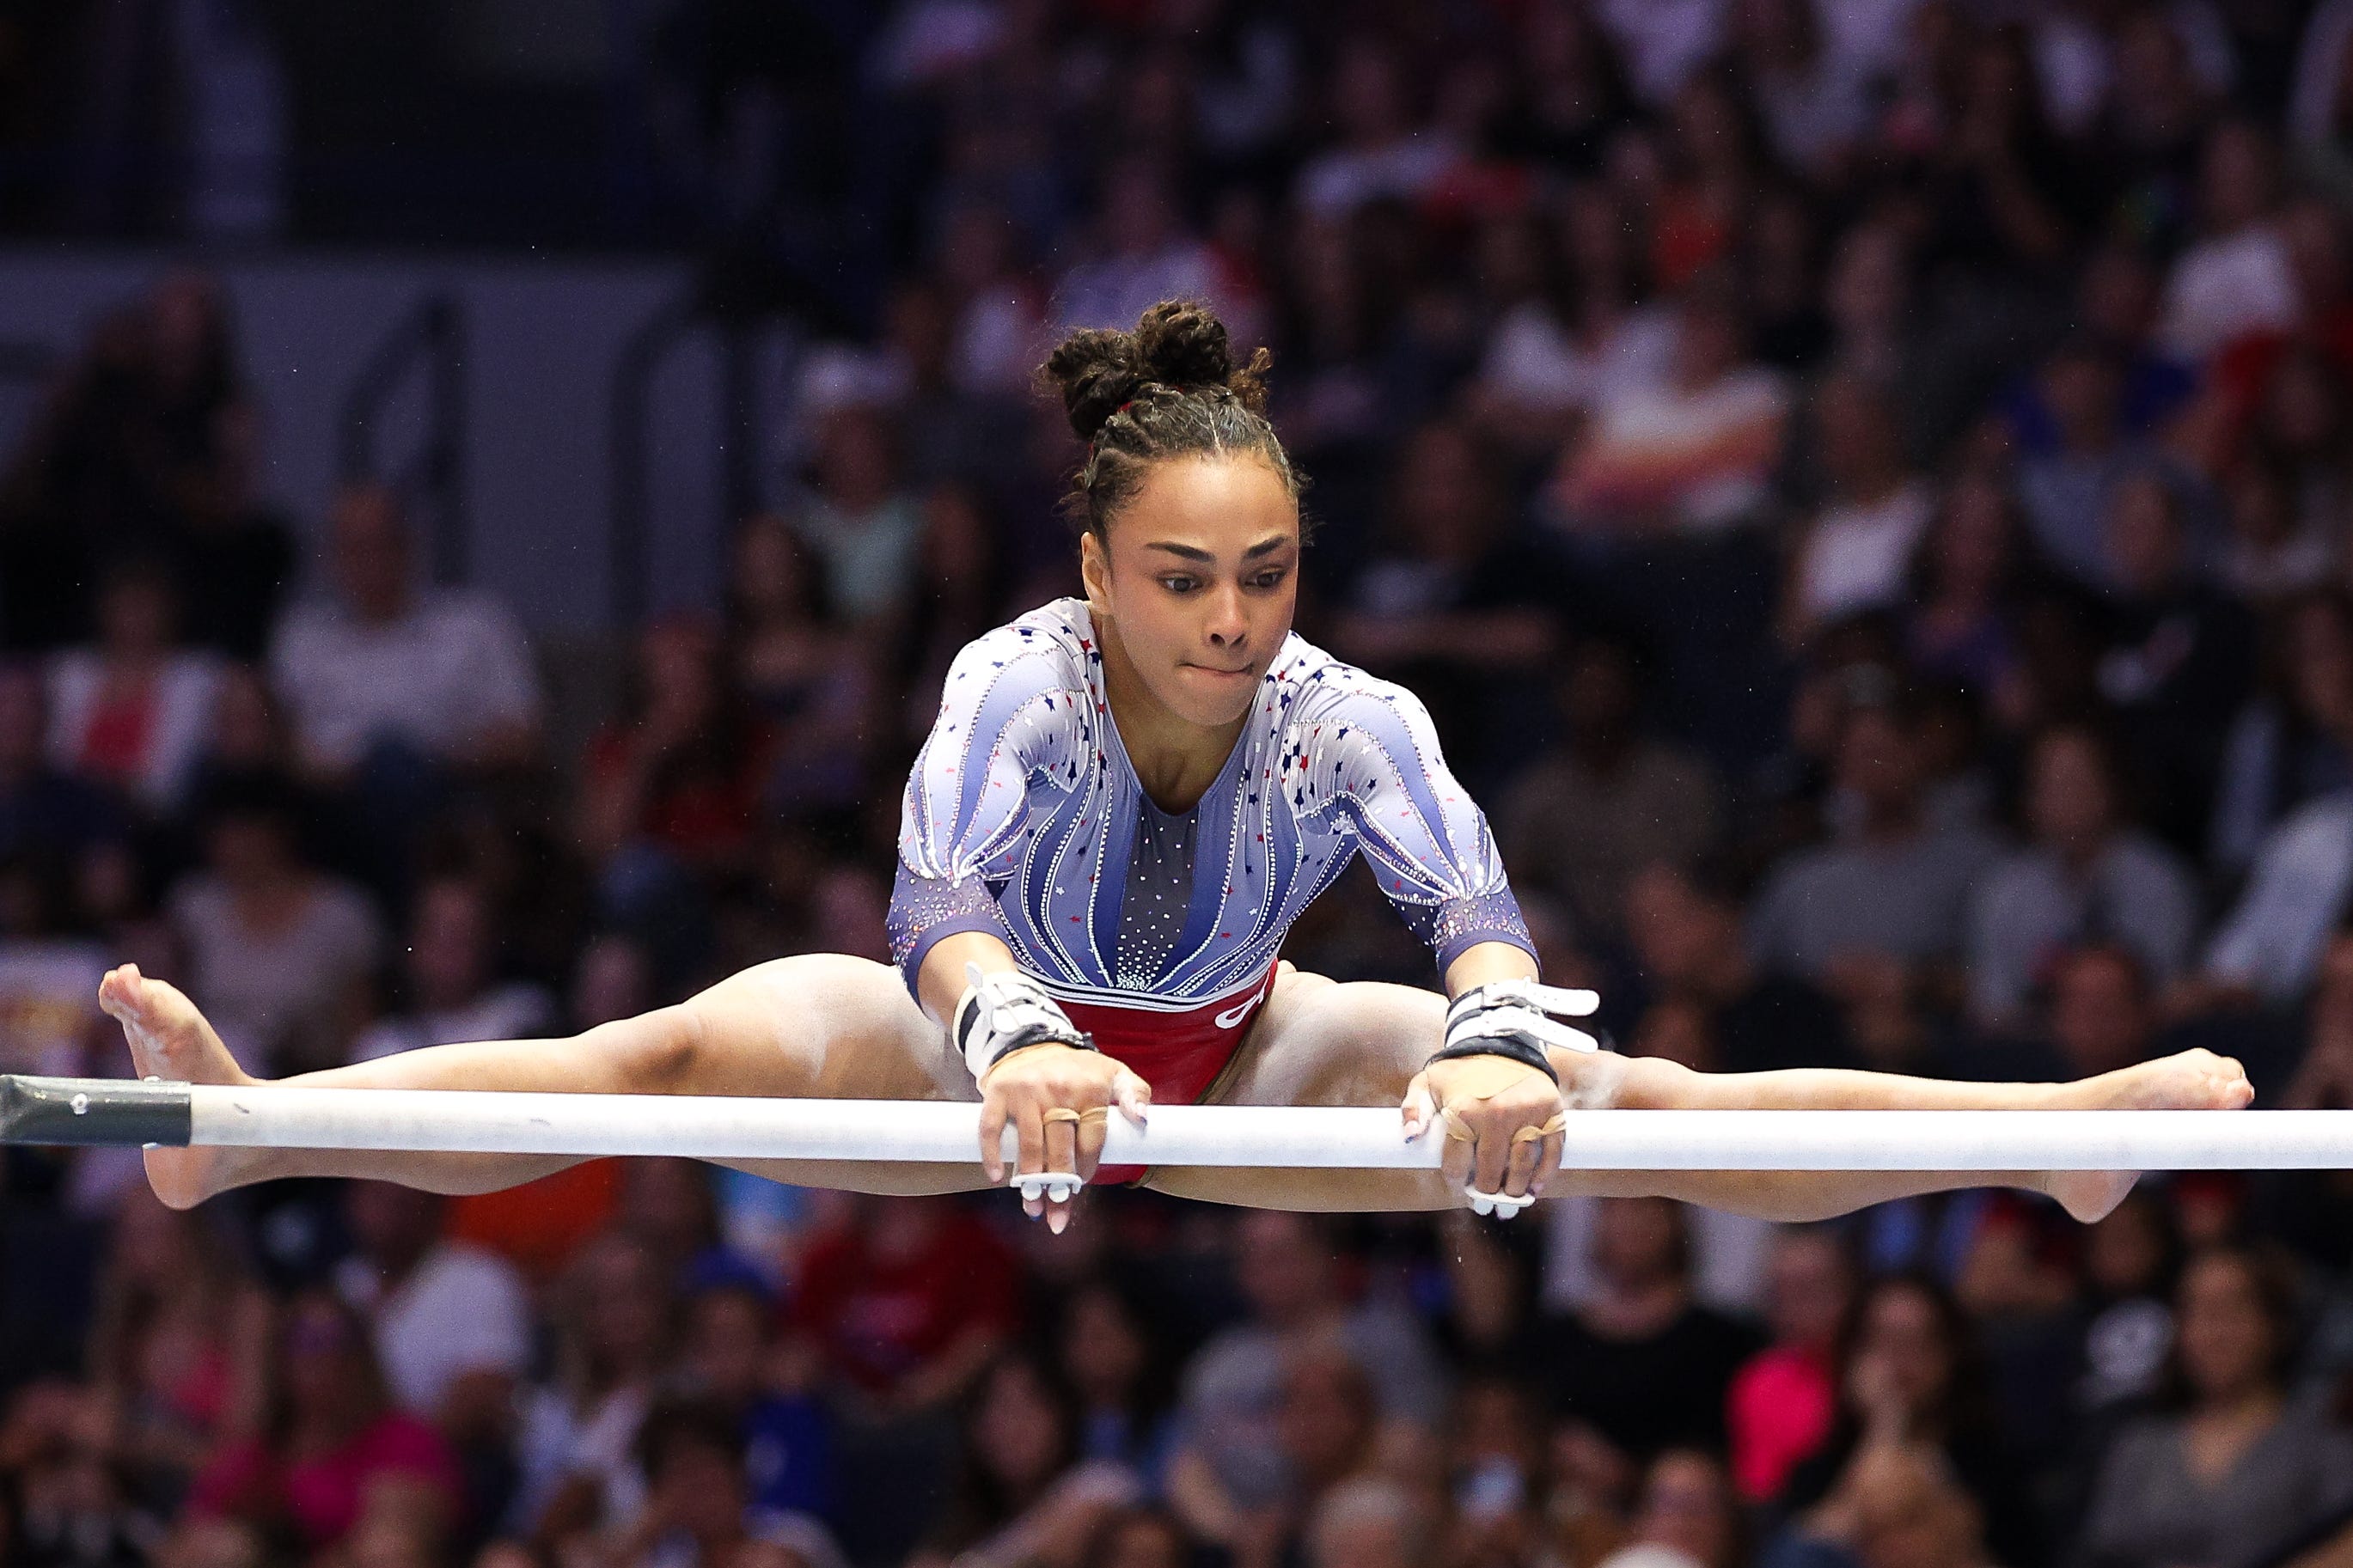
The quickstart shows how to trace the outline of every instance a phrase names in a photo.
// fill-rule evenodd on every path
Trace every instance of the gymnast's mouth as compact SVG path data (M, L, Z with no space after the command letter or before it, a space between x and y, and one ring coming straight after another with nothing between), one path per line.
M1250 667L1230 669L1188 663L1181 667L1202 674L1231 679L1245 679L1252 677L1253 671Z

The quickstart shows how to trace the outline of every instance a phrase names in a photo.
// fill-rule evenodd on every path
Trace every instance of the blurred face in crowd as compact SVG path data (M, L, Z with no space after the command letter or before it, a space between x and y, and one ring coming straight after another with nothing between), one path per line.
M1820 458L1824 472L1840 494L1867 500L1903 476L1904 456L1888 403L1868 382L1850 374L1830 378L1818 396L1815 411Z
M47 726L47 705L40 676L33 667L8 665L0 667L0 777L20 777L39 768L43 757Z
M2196 1398L2207 1402L2222 1402L2274 1390L2281 1349L2277 1331L2248 1259L2235 1253L2217 1252L2193 1260L2183 1273L2177 1305L2178 1352L2185 1379Z
M2330 461L2342 422L2343 387L2328 362L2307 346L2293 345L2278 358L2264 386L2258 417L2262 435L2272 447L2296 462Z
M1737 954L1740 933L1737 912L1727 904L1703 894L1672 867L1656 863L1639 873L1629 886L1626 910L1629 931L1647 976L1664 988L1694 989L1706 987L1728 954Z
M1063 1372L1085 1404L1102 1406L1119 1405L1130 1397L1145 1371L1150 1349L1118 1293L1103 1286L1087 1288L1072 1300L1065 1323L1060 1356Z
M444 1213L444 1200L438 1195L388 1182L353 1181L346 1190L345 1216L360 1253L381 1268L402 1272L420 1259L439 1238Z
M2137 963L2116 948L2087 948L2066 956L2051 978L2051 1033L2074 1075L2084 1076L2114 1070L2145 1059L2149 1051L2154 1023L2147 989Z
M1187 458L1154 464L1134 496L1102 533L1088 531L1082 542L1082 570L1091 610L1105 626L1106 656L1115 692L1124 673L1132 677L1141 697L1189 728L1229 731L1245 717L1293 621L1301 539L1297 507L1274 468L1253 455L1226 459Z
M1191 1556L1186 1540L1174 1521L1155 1514L1137 1514L1121 1518L1107 1527L1094 1554L1088 1561L1087 1568L1186 1568Z
M1710 387L1739 365L1744 347L1744 329L1736 310L1726 301L1704 299L1694 300L1682 311L1677 331L1673 362L1676 380L1685 390L1696 392Z
M586 1262L582 1275L582 1324L590 1355L609 1368L638 1368L651 1364L660 1355L668 1329L668 1300L655 1261L642 1247L629 1241L609 1239L597 1245Z
M1236 1235L1236 1280L1258 1316L1277 1327L1296 1324L1330 1303L1332 1261L1327 1243L1300 1216L1277 1211L1252 1211L1242 1217Z
M481 890L470 881L444 880L429 884L420 894L411 929L408 969L419 1005L427 1011L457 1008L476 999L488 981L491 942L489 914Z
M1654 1003L1644 1011L1636 1030L1632 1049L1635 1055L1662 1058L1698 1071L1717 1070L1715 1034L1707 1009L1693 998L1670 996Z
M1837 784L1859 797L1873 818L1906 817L1915 803L1921 782L1921 761L1912 725L1889 709L1873 706L1856 709L1848 718L1841 733L1837 762Z
M971 1423L970 1439L977 1456L1012 1498L1031 1498L1053 1479L1067 1458L1071 1439L1062 1412L1030 1364L1013 1359L998 1364L987 1376Z
M1383 48L1360 40L1344 48L1333 78L1334 115L1348 139L1361 145L1379 146L1405 131L1406 103L1396 60Z
M2043 736L2035 748L2030 766L2027 812L2034 837L2040 843L2065 853L2094 851L2105 838L2113 824L2114 802L2105 757L2095 740L2079 730L2059 730Z
M100 641L108 655L117 658L148 658L165 653L173 642L175 619L173 592L162 576L142 574L126 576L110 584L100 595L97 608Z
M1396 475L1393 503L1402 542L1419 557L1436 562L1459 562L1475 558L1494 535L1500 513L1489 478L1491 470L1468 431L1452 425L1426 426L1410 439Z
M757 1394L768 1347L768 1309L754 1292L742 1289L710 1289L696 1298L690 1311L686 1352L687 1363L702 1393L729 1403L747 1401Z
M2149 473L2126 478L2112 493L2104 531L2110 564L2120 584L2128 592L2146 595L2159 593L2171 585L2183 571L2185 542L2175 497L2163 480Z
M1825 1231L1790 1228L1778 1233L1768 1264L1767 1316L1777 1343L1826 1352L1834 1346L1853 1297L1854 1271L1838 1240Z
M1368 1451L1374 1436L1375 1408L1365 1370L1355 1359L1336 1348L1319 1349L1298 1355L1285 1373L1278 1424L1281 1446L1309 1490L1320 1489L1356 1470Z
M834 503L855 516L881 504L896 488L892 432L887 416L881 410L863 404L853 404L827 413L818 426L815 467L818 488Z
M2199 175L2200 204L2207 226L2213 233L2228 234L2259 219L2270 209L2274 198L2273 157L2263 134L2250 123L2228 121L2215 129L2206 141Z
M2109 1300L2154 1294L2161 1287L2170 1250L2168 1216L2161 1200L2137 1189L2106 1216L2086 1231L2085 1268L2095 1289Z
M266 768L278 762L283 751L282 731L276 702L260 671L250 665L234 665L225 670L214 702L208 736L211 758L229 768Z
M1855 1355L1872 1358L1884 1373L1894 1394L1907 1410L1926 1413L1941 1404L1949 1394L1955 1369L1953 1347L1947 1342L1944 1326L1933 1299L1917 1288L1900 1280L1881 1285L1867 1299Z
M2045 369L2041 379L2043 398L2066 446L2079 451L2104 449L2114 437L2122 383L2115 364L2097 353L2069 352L2057 356Z
M258 810L227 813L213 823L206 835L206 856L211 868L232 889L251 889L290 874L297 865L293 850L292 826L273 811Z
M582 1029L646 1012L651 1005L652 988L650 966L643 950L627 937L610 934L594 940L582 951L575 969L568 1000L573 1021Z
M1974 1568L1981 1562L1979 1513L1967 1494L1944 1472L1940 1457L1935 1449L1914 1447L1879 1450L1860 1462L1850 1491L1854 1502L1856 1552L1865 1568Z
M406 612L411 599L413 566L407 526L398 500L387 488L372 486L347 490L338 500L332 519L332 563L336 586L347 607L365 622L395 621Z
M748 519L736 536L731 586L746 617L755 625L798 618L806 613L811 591L811 566L807 551L784 519L769 512Z
M1420 1568L1420 1535L1410 1499L1391 1483L1369 1481L1349 1487L1343 1506L1318 1513L1308 1531L1308 1568Z
M310 1297L290 1307L284 1329L282 1370L287 1396L297 1424L320 1423L343 1429L361 1424L373 1416L368 1363L369 1352L357 1322L330 1300Z
M1721 1568L1734 1559L1736 1542L1736 1505L1723 1468L1707 1454L1693 1449L1669 1449L1655 1458L1644 1481L1633 1531L1637 1541L1668 1546L1687 1553L1706 1568Z
M1577 646L1557 693L1560 709L1573 737L1586 741L1619 737L1632 730L1638 714L1640 695L1632 659L1625 649L1595 638Z
M1591 1244L1591 1259L1598 1274L1616 1289L1628 1290L1651 1288L1678 1279L1682 1275L1684 1247L1683 1222L1680 1207L1667 1198L1625 1197L1599 1199Z
M2341 731L2353 726L2353 618L2341 602L2329 596L2309 600L2295 608L2288 624L2289 661L2297 701L2306 718L2323 727Z

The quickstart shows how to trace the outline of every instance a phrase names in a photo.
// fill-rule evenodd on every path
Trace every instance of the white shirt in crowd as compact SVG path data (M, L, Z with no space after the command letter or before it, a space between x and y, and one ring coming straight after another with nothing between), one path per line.
M133 784L142 802L159 810L173 806L203 748L219 689L220 668L216 658L191 652L169 658L159 673L143 753ZM72 649L58 653L49 663L47 683L50 714L48 750L52 762L64 770L80 769L90 728L105 691L105 662L96 649Z
M363 625L337 603L314 600L290 612L271 652L272 679L305 745L332 762L350 765L380 741L399 742L436 758L457 755L497 728L536 723L542 700L527 637L512 614L495 599L472 592L427 590L407 616L385 625Z
M392 1392L401 1406L428 1417L438 1415L450 1388L463 1374L489 1371L520 1379L529 1367L531 1320L524 1283L511 1264L484 1249L460 1243L438 1243L396 1288L386 1292L375 1268L360 1258L346 1259L335 1278L340 1293L374 1322L375 1345Z
M541 1037L553 1026L552 1000L541 988L521 982L493 987L463 1006L445 1010L394 1016L378 1020L361 1033L352 1047L351 1059L355 1062L374 1060L425 1047L480 1040L527 1039Z
M2271 1005L2291 1005L2315 976L2322 954L2353 890L2353 792L2339 792L2312 801L2284 818L2264 839L2242 895L2208 946L2204 969L2215 980L2250 987Z
M2301 314L2300 299L2285 244L2268 226L2254 225L2234 234L2209 239L2193 246L2177 261L2167 289L2160 335L2166 346L2188 361L2200 362L2240 336L2257 331L2286 331L2295 325Z
M1875 501L1829 506L1821 511L1803 544L1799 586L1803 607L1816 622L1829 622L1851 614L1894 605L1903 597L1908 564L1934 511L1928 488L1913 480Z

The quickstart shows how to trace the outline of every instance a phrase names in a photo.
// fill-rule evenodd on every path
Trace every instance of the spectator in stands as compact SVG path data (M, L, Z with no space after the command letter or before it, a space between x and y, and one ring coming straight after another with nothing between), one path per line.
M296 568L295 548L285 521L256 494L257 471L263 459L259 416L249 404L232 403L216 416L215 454L206 471L181 489L182 528L164 548L181 595L181 624L190 643L246 663L262 660Z
M878 1416L915 1415L950 1408L971 1388L1018 1324L1013 1256L983 1222L951 1198L905 1197L868 1200L844 1212L838 1226L812 1241L791 1307L793 1328L818 1351L837 1398Z
M1778 1496L1796 1463L1819 1448L1831 1433L1839 1405L1837 1352L1858 1291L1854 1262L1834 1232L1823 1226L1787 1226L1778 1230L1768 1268L1767 1325L1773 1342L1740 1367L1727 1392L1726 1417L1731 1477L1742 1499L1760 1504Z
M2013 401L2012 417L2023 422L2014 437L2021 449L2018 473L2019 499L2035 547L2047 563L2080 584L2103 588L2111 585L2113 564L2103 531L2117 487L2148 462L2147 453L2134 444L2124 425L2125 368L2111 347L2086 335L2065 341L2037 370L2032 391Z
M47 744L50 721L44 683L37 667L0 659L0 860L31 858L59 868L74 866L90 848L122 838L127 829L120 806L90 781L60 770L50 760Z
M2020 595L2027 572L2024 539L2015 499L2002 479L1980 468L1960 474L1947 489L1913 558L1911 602L1905 613L1905 645L1908 663L1924 679L1947 680L1980 694L2007 722L2015 720L2024 703Z
M1103 1521L1078 1563L1078 1568L1187 1568L1194 1559L1194 1543L1176 1519L1156 1506L1143 1506L1117 1510Z
M1322 218L1345 218L1356 209L1377 201L1398 201L1411 206L1428 197L1463 163L1470 150L1457 145L1436 126L1420 122L1410 99L1417 87L1386 43L1359 36L1347 40L1332 68L1330 81L1331 121L1339 134L1336 143L1306 161L1300 172L1294 197L1300 209Z
M632 1446L641 1473L646 1501L634 1519L587 1549L610 1552L609 1561L624 1564L658 1563L669 1568L733 1568L745 1549L774 1532L779 1545L812 1544L829 1552L830 1543L813 1521L801 1520L781 1531L745 1494L744 1437L730 1411L706 1400L671 1397L657 1403L648 1413Z
M1183 1382L1178 1447L1169 1465L1168 1498L1190 1529L1210 1539L1234 1541L1240 1520L1276 1505L1283 1493L1280 1407L1292 1348L1316 1335L1336 1336L1373 1375L1382 1418L1430 1428L1439 1418L1442 1395L1439 1374L1419 1325L1400 1311L1373 1301L1351 1308L1340 1293L1332 1242L1312 1216L1255 1210L1242 1217L1235 1234L1235 1278L1250 1315L1211 1339L1189 1362Z
M2138 1187L2112 1214L2089 1229L2084 1254L2088 1314L2082 1334L2083 1379L2074 1394L2078 1410L2096 1416L2137 1408L2157 1391L2174 1335L2173 1296L2179 1268L2181 1248L2171 1209L2163 1197Z
M949 1562L973 1568L1015 1568L1033 1563L1073 1563L1107 1518L1142 1500L1134 1474L1109 1459L1078 1461L1077 1404L1045 1363L1018 1352L998 1356L981 1378L966 1420L962 1468L946 1520L927 1548L912 1560L922 1568L942 1568Z
M444 1198L389 1183L355 1182L345 1192L344 1215L355 1250L336 1271L335 1281L342 1297L369 1320L389 1391L399 1405L432 1419L456 1438L500 1428L530 1359L530 1323L523 1281L510 1264L480 1248L447 1237Z
M1694 1301L1689 1233L1681 1205L1662 1198L1602 1199L1592 1237L1592 1263L1601 1288L1570 1317L1550 1321L1538 1336L1554 1409L1575 1413L1625 1453L1641 1459L1673 1445L1723 1446L1726 1392L1737 1369L1757 1347L1751 1330Z
M418 889L404 948L405 1008L369 1026L352 1045L352 1060L367 1060L423 1047L470 1040L528 1038L550 1033L554 1023L553 1000L539 988L522 982L496 982L496 939L487 889L476 879L455 875L433 878Z
M677 1304L671 1281L661 1274L651 1253L624 1232L607 1231L574 1259L554 1310L557 1335L552 1377L527 1389L519 1402L520 1429L514 1448L520 1473L507 1523L518 1529L559 1536L583 1522L626 1525L644 1504L644 1481L632 1448L673 1350Z
M220 781L198 809L205 860L172 889L168 902L173 924L188 955L190 989L248 1070L271 1075L341 1061L365 984L378 962L383 931L370 902L358 888L316 869L305 860L300 845L301 795L285 778L266 773Z
M746 521L737 534L729 586L733 600L727 630L727 676L770 731L774 770L762 793L770 809L792 815L852 804L864 777L865 722L876 700L873 668L824 611L819 565L810 548L781 516L762 512ZM646 676L649 688L658 682L649 650ZM649 713L664 699L649 692Z
M1554 707L1565 731L1561 742L1528 767L1499 805L1495 830L1518 887L1552 892L1564 900L1587 940L1610 940L1624 932L1629 888L1646 867L1687 868L1712 847L1722 825L1719 785L1706 762L1684 748L1646 731L1642 721L1643 671L1637 651L1624 642L1590 635L1572 646L1554 689Z
M330 1546L345 1537L379 1501L375 1492L388 1480L412 1485L444 1530L455 1524L460 1493L456 1466L447 1447L422 1418L394 1405L362 1319L331 1292L312 1289L298 1295L264 1324L260 1342L242 1347L246 1386L259 1391L247 1433L218 1452L195 1481L191 1505L199 1514L230 1515L267 1527L282 1521L291 1524L309 1552Z
M2261 1563L2353 1504L2353 1438L2311 1405L2292 1399L2287 1377L2295 1348L2296 1283L2281 1259L2244 1249L2219 1248L2194 1257L2184 1269L2177 1300L2177 1335L2164 1413L2134 1424L2120 1434L2102 1464L2079 1545L2079 1560L2091 1568L2128 1568L2190 1561L2225 1564Z
M774 1332L775 1303L755 1277L716 1267L699 1271L705 1279L689 1296L682 1366L684 1387L697 1399L712 1403L733 1419L743 1448L743 1468L748 1504L765 1512L829 1518L835 1507L834 1436L831 1415L808 1386L805 1357L781 1355Z
M1181 226L1176 200L1164 171L1145 159L1131 156L1114 163L1102 174L1093 237L1086 257L1065 270L1054 291L1054 318L1059 329L1123 326L1157 300L1174 298L1205 299L1218 304L1219 293L1214 258L1208 247Z
M1809 1512L1797 1529L1762 1560L1771 1568L1989 1568L2012 1561L1987 1552L1983 1508L1946 1458L1930 1446L1893 1440L1860 1451L1836 1492Z
M1306 1568L1405 1568L1428 1561L1430 1522L1408 1491L1389 1479L1363 1475L1337 1484L1316 1504L1304 1533L1303 1561ZM1236 1568L1259 1568L1273 1559L1238 1553Z
M2334 516L2315 516L2298 505L2295 487L2282 466L2262 456L2244 458L2225 476L2222 486L2226 540L2220 567L2221 580L2232 595L2261 612L2324 588L2341 571L2342 545Z
M1795 1466L1778 1501L1785 1511L1802 1512L1867 1484L1877 1457L1891 1447L1919 1447L1936 1456L1978 1508L1995 1563L2041 1562L2035 1521L2014 1462L2000 1440L1970 1324L1948 1291L1926 1276L1897 1273L1867 1286L1841 1357L1839 1416L1823 1446Z
M142 1189L123 1192L116 1207L90 1325L87 1371L112 1428L111 1448L134 1495L168 1514L185 1501L191 1482L220 1438L231 1405L232 1336L241 1279L207 1216L168 1209Z
M2220 869L2237 873L2250 866L2265 834L2290 812L2324 795L2353 786L2353 602L2339 593L2319 593L2288 605L2272 624L2266 679L2240 710L2228 731L2207 856Z
M7 1524L0 1527L0 1543L12 1546L8 1562L38 1568L140 1568L161 1529L159 1521L128 1495L105 1424L105 1408L89 1391L69 1384L44 1382L18 1390L0 1425L0 1471L10 1479Z
M59 767L104 784L154 813L181 800L216 700L219 673L216 661L177 647L175 595L160 562L134 559L113 572L96 595L96 645L58 653L48 665L52 754Z
M330 783L350 783L366 771L389 783L421 764L453 772L497 768L529 760L539 739L541 697L528 642L512 615L495 599L474 592L421 586L417 579L410 522L398 495L382 486L360 486L341 494L330 517L330 594L294 607L282 623L271 652L272 677L290 710L305 767Z
M1112 1272L1071 1289L1063 1299L1057 1343L1057 1367L1079 1403L1078 1453L1082 1459L1109 1459L1124 1465L1156 1491L1176 1437L1173 1412L1175 1367L1162 1330L1145 1293Z
M1647 1467L1630 1526L1628 1544L1602 1563L1622 1568L1659 1563L1662 1553L1672 1553L1675 1562L1697 1564L1699 1568L1736 1568L1745 1561L1743 1523L1736 1497L1720 1458L1711 1450L1682 1447L1661 1451Z
M2207 829L2221 759L2221 737L2253 679L2254 628L2245 609L2216 590L2195 570L2182 500L2168 479L2153 469L2126 477L2112 491L2105 525L2107 580L2116 587L2107 646L2099 667L2101 690L2117 712L2126 750L2154 805L2151 826L2166 841L2184 847L2200 843Z
M1848 837L1792 855L1773 869L1749 919L1751 951L1767 969L1798 974L1835 991L1852 1008L1881 988L1889 976L1913 978L1960 956L1966 939L1968 899L1993 854L1993 846L1974 831L1930 828L1922 811L1923 762L1916 707L1903 694L1876 681L1864 689L1840 727L1835 766L1837 784L1857 803L1858 826Z
M1740 1072L1803 1066L1842 1066L1852 1060L1843 1021L1836 1005L1808 979L1760 965L1750 953L1742 927L1742 903L1720 873L1712 868L1688 872L1662 864L1641 869L1630 884L1627 901L1628 932L1646 979L1671 995L1694 1001L1705 1010L1722 1070Z
M1786 645L1801 648L1824 624L1862 612L1893 608L1904 599L1907 567L1931 520L1934 502L1928 487L1906 462L1891 397L1884 387L1854 373L1831 376L1817 389L1813 402L1813 444L1827 486L1825 503L1799 525L1780 618L1780 633Z
M1769 477L1781 454L1788 396L1778 374L1748 362L1745 314L1727 280L1713 278L1695 286L1678 313L1675 347L1670 376L1655 388L1628 388L1600 405L1582 438L1566 453L1553 495L1559 518L1574 533L1602 541L1664 534L1710 536L1757 519L1767 499Z
M2017 1026L2052 955L2061 948L2091 942L2120 943L2136 957L2155 986L2167 986L2189 962L2200 911L2189 869L2170 852L2128 826L2117 796L2122 780L2105 739L2080 725L2045 730L2029 752L2022 812L2031 843L1993 865L1974 897L1968 953L1970 1008L1981 1026L1997 1029Z
M899 444L902 437L885 408L867 395L843 395L817 408L814 445L807 478L784 510L792 527L822 563L824 601L849 625L864 624L901 605L912 584L921 519L916 499L905 487Z
M2283 331L2296 325L2301 310L2288 251L2275 224L2279 197L2275 152L2267 134L2253 121L2233 119L2218 125L2204 142L2198 177L2199 236L2176 261L2167 285L2162 333L2168 346L2190 363L2203 362L2234 340L2252 331Z
M1516 534L1495 458L1465 424L1443 422L1424 425L1409 437L1391 479L1384 537L1368 563L1356 576L1329 638L1335 653L1407 686L1428 702L1450 758L1466 779L1479 780L1516 757L1502 753L1498 742L1541 690L1541 675L1558 654L1565 589L1541 553Z

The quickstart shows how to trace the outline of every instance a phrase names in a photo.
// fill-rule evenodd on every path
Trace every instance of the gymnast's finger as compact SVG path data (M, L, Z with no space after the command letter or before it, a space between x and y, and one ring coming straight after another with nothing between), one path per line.
M1075 1151L1080 1112L1057 1106L1047 1110L1041 1115L1045 1163L1042 1168L1049 1171L1077 1173Z
M1450 1184L1458 1188L1468 1183L1472 1171L1474 1142L1472 1132L1459 1113L1450 1109L1441 1108L1436 1113L1433 1125L1436 1131L1441 1138L1441 1168Z
M1532 1194L1534 1179L1540 1172L1540 1160L1546 1139L1538 1125L1526 1125L1511 1134L1502 1187L1482 1190L1498 1191L1513 1196L1525 1196Z
M1045 1142L1041 1109L1026 1100L1014 1113L1018 1143L1017 1172L1024 1174L1041 1172L1048 1168L1045 1163ZM1024 1197L1024 1212L1034 1220L1044 1213L1044 1198Z
M1415 1075L1408 1088L1400 1105L1405 1134L1409 1141L1419 1138L1428 1131L1437 1114L1434 1100L1428 1084L1428 1075L1425 1071Z
M991 1184L1000 1184L1005 1181L1007 1173L1002 1154L1002 1134L1008 1120L1004 1095L1000 1092L985 1093L979 1121L980 1155L984 1172Z
M1108 1108L1095 1108L1083 1112L1076 1125L1076 1170L1082 1178L1092 1181L1096 1174L1106 1139L1109 1117Z
M1491 1194L1502 1192L1513 1150L1510 1138L1513 1129L1504 1116L1498 1114L1500 1107L1488 1107L1477 1121L1473 1184L1479 1191Z
M1553 1129L1541 1140L1536 1165L1528 1190L1534 1195L1542 1196L1558 1175L1565 1152L1566 1137L1566 1117L1556 1117L1548 1126Z
M1147 1118L1152 1092L1149 1083L1139 1075L1123 1066L1114 1081L1113 1092L1114 1100L1123 1113L1138 1127L1145 1126Z

